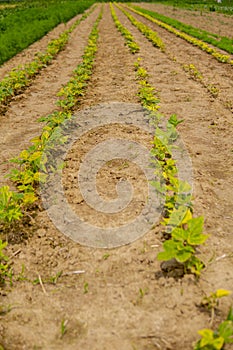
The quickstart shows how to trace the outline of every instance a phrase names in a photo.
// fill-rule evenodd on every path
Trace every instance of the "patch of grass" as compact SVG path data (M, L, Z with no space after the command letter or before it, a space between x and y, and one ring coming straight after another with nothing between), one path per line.
M63 0L65 1L58 0L54 1L44 1L30 2L30 6L26 6L26 1L24 6L18 6L14 8L7 9L2 14L0 20L0 45L1 49L0 54L0 65L27 47L34 42L38 40L46 34L53 28L62 22L66 23L70 19L76 15L83 12L95 2L93 0L77 1Z

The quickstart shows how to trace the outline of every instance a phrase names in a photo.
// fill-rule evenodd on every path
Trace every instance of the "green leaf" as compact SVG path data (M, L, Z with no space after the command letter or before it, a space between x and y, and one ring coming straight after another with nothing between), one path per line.
M233 311L232 307L231 307L228 314L227 319L228 320L233 322Z
M208 329L204 329L197 332L202 336L202 339L200 341L200 349L206 350L205 349L221 350L224 344L224 340L222 337L218 337L216 338L214 333L212 330Z
M222 322L218 328L218 332L220 336L224 339L225 343L233 343L233 322L228 320Z
M179 185L178 192L181 193L185 193L190 191L191 189L191 187L189 183L181 180L179 180Z
M192 219L188 221L188 227L190 232L193 233L199 234L203 232L203 229L204 219L202 216L197 218L192 218Z
M182 118L182 120L178 120L177 117L177 116L178 115L175 114L171 115L171 116L168 121L168 123L169 123L175 126L176 128L176 126L184 121Z
M183 224L183 221L187 212L189 209L185 206L179 206L178 209L174 209L170 216L170 219L168 224L175 227L181 225L182 222Z
M204 346L211 343L214 338L214 332L212 330L208 329L202 329L197 332L202 336L201 342L200 340L200 345L203 346Z
M193 245L199 245L204 243L208 237L208 235L205 235L202 233L203 229L203 225L204 221L203 217L200 217L196 218L192 218L192 219L188 221L188 229L189 233L188 244Z
M183 263L190 259L190 258L193 254L194 253L194 249L192 247L188 246L182 246L177 252L175 256L175 259L179 262Z
M188 231L187 231L183 229L178 227L179 228L176 228L171 232L172 238L177 240L180 241L184 242L185 241L188 239Z
M221 298L225 296L227 296L231 294L231 291L223 289L218 289L215 293L215 294L217 298Z
M177 245L174 241L170 240L168 240L164 242L163 245L164 252L162 252L158 253L157 258L157 259L161 261L162 260L166 261L171 259L175 257L177 251L176 247Z

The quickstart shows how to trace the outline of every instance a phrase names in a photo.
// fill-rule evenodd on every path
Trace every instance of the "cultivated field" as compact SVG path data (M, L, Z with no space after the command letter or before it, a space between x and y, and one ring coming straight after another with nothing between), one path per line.
M122 4L96 3L83 14L78 15L65 25L61 24L46 35L0 67L0 153L0 225L2 241L9 244L0 250L1 275L0 332L0 349L8 350L37 349L81 349L166 350L231 349L233 340L233 314L229 316L227 332L219 332L219 325L226 319L233 301L233 294L208 297L218 290L233 291L233 254L232 243L233 221L233 121L233 55L162 23ZM145 234L139 230L135 237L133 226L129 226L126 240L114 247L116 236L106 239L104 235L92 240L95 231L83 239L81 226L75 226L76 242L60 206L64 199L60 196L55 219L42 200L40 184L67 141L60 132L49 150L48 143L62 124L67 135L80 127L83 120L83 131L68 150L62 172L63 194L75 214L98 229L106 230L121 227L136 220L148 201L148 180L143 170L121 150L119 141L128 140L154 154L157 196L161 192L163 207ZM164 15L216 35L225 36L232 41L233 18L216 12L203 13L141 2L134 5ZM105 149L98 150L98 144L118 140L113 152L119 147L120 156L109 158L97 169L95 185L100 197L90 206L79 186L77 174L85 162L85 157L94 147L105 160ZM126 178L130 181L134 189L133 198L122 211L114 212L105 202L111 203L123 192L116 190L117 183L124 183ZM198 331L205 328L218 331L215 336L209 331L208 345L195 345L200 337ZM174 161L177 150L172 144L180 139L184 152L183 164ZM166 252L173 259L157 258L171 241L177 247ZM47 176L44 201L49 197L52 180ZM179 168L186 170L189 184L176 180L181 177ZM152 133L144 130L144 118L152 120ZM90 199L95 196L94 189L87 189ZM67 226L57 225L63 215ZM96 209L101 198L105 210ZM47 148L49 161L42 157ZM88 169L82 181L91 176ZM4 176L11 171L11 179ZM202 233L202 216L204 220L204 229ZM64 124L76 117L73 123Z

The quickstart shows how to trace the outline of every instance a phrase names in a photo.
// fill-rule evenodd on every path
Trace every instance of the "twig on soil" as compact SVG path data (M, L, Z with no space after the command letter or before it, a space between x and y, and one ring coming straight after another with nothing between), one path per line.
M227 254L223 254L223 255L216 258L216 261L218 261L222 259L227 257Z
M63 276L66 276L74 274L82 274L86 272L83 270L75 270L77 271L72 271L65 273L63 273Z
M9 259L10 260L12 260L12 258L19 254L21 251L21 249L19 249L13 253Z
M44 293L44 294L48 295L48 294L45 289L41 278L40 274L38 274L38 278L41 286Z

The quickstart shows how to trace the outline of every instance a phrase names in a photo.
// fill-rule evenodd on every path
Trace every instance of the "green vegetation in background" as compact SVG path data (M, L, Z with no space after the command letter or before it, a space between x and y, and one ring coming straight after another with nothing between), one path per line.
M19 52L28 47L29 45L38 40L60 23L65 23L70 19L76 15L82 13L94 3L94 0L83 0L79 1L65 0L63 1L59 0L53 1L34 1L29 3L25 2L14 8L7 8L0 11L0 65L1 65Z
M226 37L222 37L212 33L210 33L201 29L193 27L190 25L185 24L179 21L160 14L156 12L147 10L137 6L135 6L136 9L141 12L149 15L154 18L175 28L185 33L212 45L226 51L227 52L231 54L233 54L233 39L228 38Z

